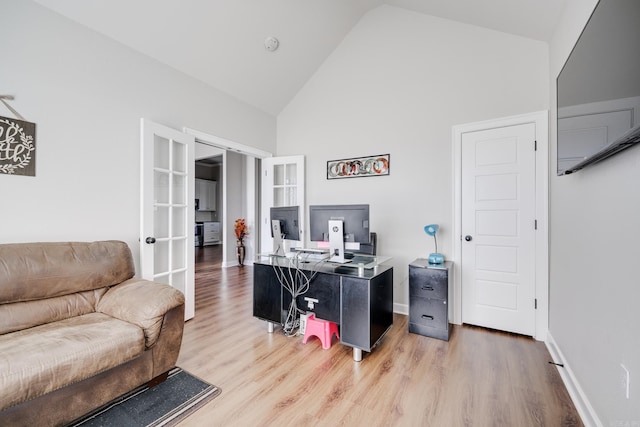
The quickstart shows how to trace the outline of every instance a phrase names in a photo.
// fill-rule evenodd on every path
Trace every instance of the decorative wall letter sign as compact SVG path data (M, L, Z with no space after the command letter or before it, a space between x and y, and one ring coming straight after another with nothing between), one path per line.
M11 174L18 175L35 176L35 142L36 124L29 122L0 116L0 174Z

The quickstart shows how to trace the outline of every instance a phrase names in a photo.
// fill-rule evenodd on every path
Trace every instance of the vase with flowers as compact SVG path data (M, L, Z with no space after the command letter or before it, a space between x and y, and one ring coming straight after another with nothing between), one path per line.
M237 240L237 255L238 263L241 267L244 263L245 255L244 237L248 235L248 226L247 226L244 218L235 219L234 230Z

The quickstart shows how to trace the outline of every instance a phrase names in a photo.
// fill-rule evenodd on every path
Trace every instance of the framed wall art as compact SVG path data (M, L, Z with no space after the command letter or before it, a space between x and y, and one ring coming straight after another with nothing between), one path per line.
M390 154L379 155L346 159L336 160L331 160L327 162L327 179L337 179L361 177L382 176L389 175L390 167Z
M35 137L36 127L35 123L0 116L0 174L35 176Z

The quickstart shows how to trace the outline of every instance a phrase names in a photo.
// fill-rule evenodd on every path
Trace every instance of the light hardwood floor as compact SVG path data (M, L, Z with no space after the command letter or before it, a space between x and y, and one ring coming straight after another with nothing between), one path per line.
M578 426L582 424L555 367L547 362L551 359L544 344L530 338L468 326L454 326L449 342L407 333L407 316L395 315L393 327L373 352L364 354L362 362L353 362L351 348L335 342L329 350L323 350L319 341L314 339L303 345L300 337L285 337L280 330L268 335L266 323L252 317L252 266L221 269L219 263L220 247L208 247L203 249L196 248L196 317L185 324L185 332L178 366L223 389L221 394L182 422L181 426L522 426Z

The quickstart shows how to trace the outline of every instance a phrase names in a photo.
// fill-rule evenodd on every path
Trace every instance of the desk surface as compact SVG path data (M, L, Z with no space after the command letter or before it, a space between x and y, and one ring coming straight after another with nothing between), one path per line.
M297 268L304 271L317 272L370 279L392 268L393 266L382 264L390 259L389 257L369 257L372 261L366 265L355 263L339 264L330 262L326 260L318 261L304 261L297 258L290 258L282 256L264 255L260 255L253 263L276 267L287 268Z

